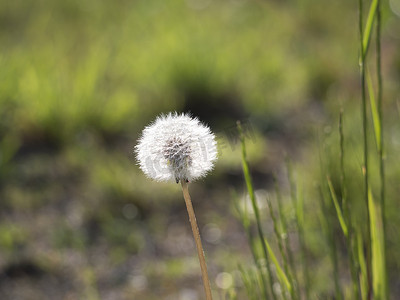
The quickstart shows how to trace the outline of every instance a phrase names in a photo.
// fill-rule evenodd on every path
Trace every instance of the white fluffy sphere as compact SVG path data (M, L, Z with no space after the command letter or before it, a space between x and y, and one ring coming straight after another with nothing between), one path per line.
M158 181L170 181L174 180L178 183L180 180L191 181L206 175L213 167L214 162L217 158L217 151L215 137L208 127L202 124L197 118L193 118L187 114L170 113L167 115L162 115L156 118L156 120L144 129L135 148L138 162L140 167L147 176Z

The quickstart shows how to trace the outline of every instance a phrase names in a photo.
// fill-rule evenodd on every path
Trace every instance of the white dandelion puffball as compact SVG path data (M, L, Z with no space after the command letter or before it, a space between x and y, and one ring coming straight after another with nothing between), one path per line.
M204 125L196 118L194 118L187 114L169 113L170 114L158 116L155 121L145 128L135 147L138 162L140 167L147 176L158 181L169 181L174 180L178 183L180 180L191 181L206 175L213 167L213 163L217 158L217 151L215 137L208 127Z

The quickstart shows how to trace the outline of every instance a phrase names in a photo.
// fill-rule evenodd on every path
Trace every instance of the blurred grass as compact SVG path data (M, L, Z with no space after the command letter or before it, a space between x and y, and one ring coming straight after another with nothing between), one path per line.
M362 184L360 173L362 147L360 142L357 65L356 3L352 1L330 1L302 0L297 2L253 1L193 1L189 0L119 1L27 1L0 1L0 251L5 254L0 257L1 280L0 297L6 299L24 299L28 293L41 300L53 292L59 299L70 293L74 297L109 297L151 299L181 297L181 287L197 287L197 279L189 268L191 264L181 265L193 253L187 244L184 211L179 191L175 185L152 183L139 172L129 154L141 129L158 113L176 110L189 110L210 124L220 139L220 159L211 178L192 188L205 201L199 202L199 220L217 225L223 237L208 243L213 277L224 269L234 273L237 260L250 261L239 226L227 209L229 199L223 191L230 187L242 187L239 147L226 137L225 128L235 125L236 119L249 120L254 128L254 139L247 145L249 165L254 181L255 190L272 188L272 172L282 181L284 151L293 157L304 186L304 194L308 195L319 175L316 154L315 127L323 128L321 135L325 168L329 171L334 189L340 198L340 171L337 158L338 135L331 129L338 116L339 103L343 103L347 154L344 162L347 174L357 174L347 181L348 199L352 199L355 225L365 230L364 221L367 213L357 192ZM400 80L398 17L385 2L382 19L383 70L385 77L385 130L388 142L386 151L387 167L387 254L390 286L399 286L394 274L400 271L397 201L400 166L396 159L399 149L399 117L395 110ZM306 234L307 254L313 288L323 295L330 295L329 262L312 263L328 249L320 234L318 218L309 197L304 197L304 223ZM25 258L45 272L40 276L9 278L7 271ZM287 240L296 251L299 242L295 234L296 212L283 195L282 209L287 219ZM378 191L379 162L372 159L370 168L372 189ZM332 234L337 237L341 229L334 226ZM248 281L258 281L250 271ZM166 237L176 237L174 243L166 241ZM279 250L271 243L279 261ZM54 282L54 291L47 282Z

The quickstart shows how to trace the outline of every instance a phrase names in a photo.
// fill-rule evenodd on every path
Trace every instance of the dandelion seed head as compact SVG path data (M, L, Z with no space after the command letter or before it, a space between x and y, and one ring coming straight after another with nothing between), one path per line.
M144 129L135 148L136 155L139 166L146 175L151 178L158 181L174 181L178 182L181 180L192 181L206 175L213 167L214 163L217 158L217 151L215 137L208 127L195 118L187 114L170 113L166 115L161 115L152 123Z

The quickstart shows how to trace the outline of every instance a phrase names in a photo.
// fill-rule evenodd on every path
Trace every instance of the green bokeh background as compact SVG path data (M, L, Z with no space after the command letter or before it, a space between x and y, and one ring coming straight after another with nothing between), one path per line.
M191 191L203 239L216 299L223 299L230 289L237 288L240 298L245 300L237 270L237 262L252 263L244 232L232 211L232 191L244 197L239 146L228 136L237 119L250 126L249 157L256 188L261 202L272 189L272 175L277 174L283 190L287 188L284 160L286 154L295 162L297 177L305 192L309 255L314 290L324 296L332 293L329 264L324 257L325 245L321 242L317 217L313 214L315 185L319 180L319 151L335 184L339 184L337 160L339 156L337 125L340 108L344 108L348 171L351 175L349 194L357 204L362 202L360 100L358 66L357 1L300 0L296 1L226 0L116 0L12 1L0 0L0 299L170 299L195 300L203 297L198 265L184 204L179 186L172 183L155 183L146 178L136 165L132 150L142 129L159 114L172 111L190 112L208 124L217 135L220 155L214 171L206 178L191 185ZM383 57L385 132L387 149L388 223L388 246L389 278L393 295L399 294L400 250L398 203L399 197L400 164L397 159L400 148L400 117L398 108L400 99L400 0L383 1ZM375 163L372 158L373 186L378 193L379 183ZM263 215L268 236L273 234L265 206ZM343 283L348 282L349 276L343 259ZM354 205L359 212L359 222L364 222L362 205ZM293 212L289 206L286 213L293 218ZM371 126L371 148L374 144Z

